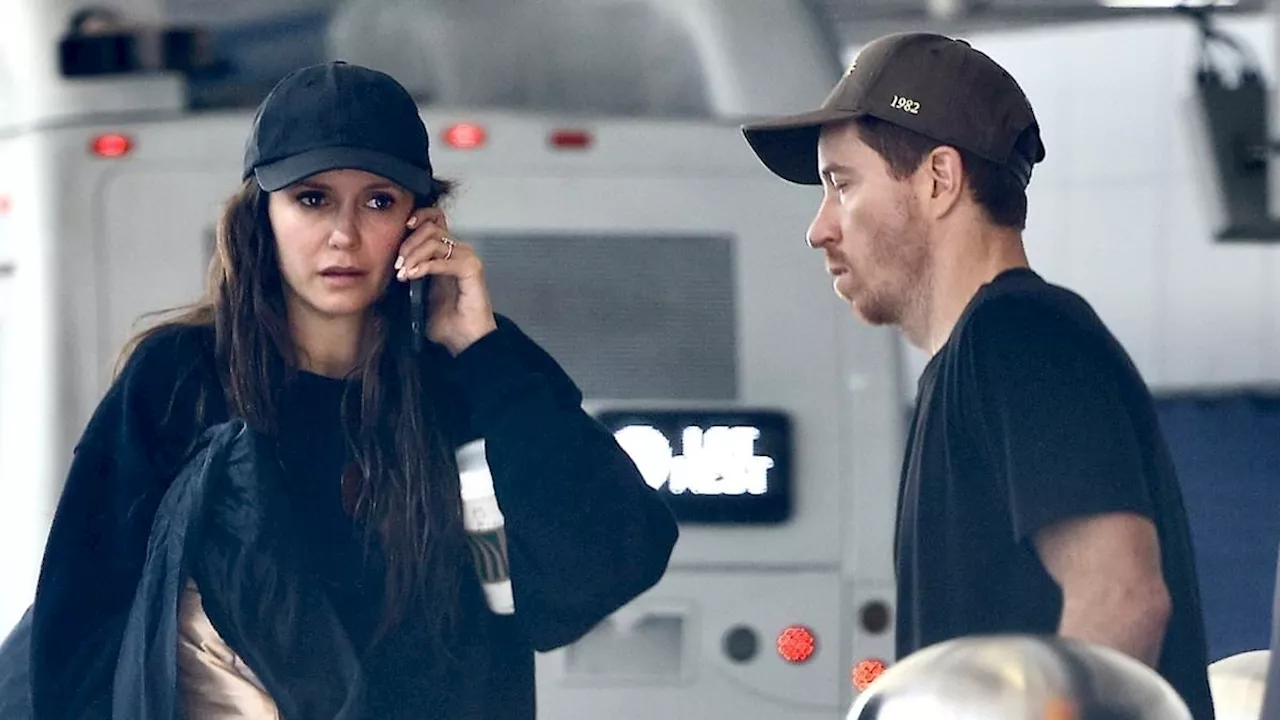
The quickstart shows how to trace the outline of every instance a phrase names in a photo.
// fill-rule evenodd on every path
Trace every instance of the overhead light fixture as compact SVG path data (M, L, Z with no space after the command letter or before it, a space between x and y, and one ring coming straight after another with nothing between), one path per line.
M1240 0L1099 0L1102 5L1112 8L1136 9L1171 9L1180 7L1187 8L1210 7L1229 7L1236 6Z

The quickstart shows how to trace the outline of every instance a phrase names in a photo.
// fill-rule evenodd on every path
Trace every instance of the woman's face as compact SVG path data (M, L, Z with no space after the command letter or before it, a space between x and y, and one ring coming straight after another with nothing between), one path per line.
M393 275L393 263L406 232L406 224L415 206L412 193L384 178L360 170L342 169L320 173L269 195L268 212L275 238L289 313L306 313L324 319L366 314L383 293Z

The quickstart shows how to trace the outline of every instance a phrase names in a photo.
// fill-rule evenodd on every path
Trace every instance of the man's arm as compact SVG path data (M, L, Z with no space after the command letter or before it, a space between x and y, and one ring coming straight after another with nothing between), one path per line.
M1065 520L1041 530L1035 537L1035 546L1046 569L1063 590L1063 607L1059 630L1061 636L1113 648L1136 658L1153 667L1157 665L1166 628L1171 612L1171 600L1162 575L1159 545L1155 528L1148 519L1131 513L1109 513Z
M1141 402L1125 386L1123 362L1100 333L1041 303L1016 299L992 301L973 318L973 369L977 389L972 420L996 474L1007 490L1014 540L1030 548L1062 590L1063 608L1059 626L1060 635L1117 649L1150 664L1157 664L1172 603L1163 580L1157 531L1151 521L1156 511L1148 489L1146 452L1132 417L1131 402Z

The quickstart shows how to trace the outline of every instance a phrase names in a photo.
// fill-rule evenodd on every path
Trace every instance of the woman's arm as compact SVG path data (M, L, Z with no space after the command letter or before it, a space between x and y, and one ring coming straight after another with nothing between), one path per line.
M654 585L664 573L679 532L673 516L654 491L645 484L637 468L608 431L581 408L582 394L557 363L509 320L498 317L498 329L471 345L454 360L454 375L464 397L473 431L485 439L487 458L506 525L516 617L536 649L546 651L573 642L614 611Z

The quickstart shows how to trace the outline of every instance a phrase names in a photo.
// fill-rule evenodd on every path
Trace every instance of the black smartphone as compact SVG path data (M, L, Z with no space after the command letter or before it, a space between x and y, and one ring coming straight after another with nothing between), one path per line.
M409 301L410 327L412 334L412 348L415 353L420 353L424 344L427 318L427 305L426 301L427 285L427 276L409 281Z

